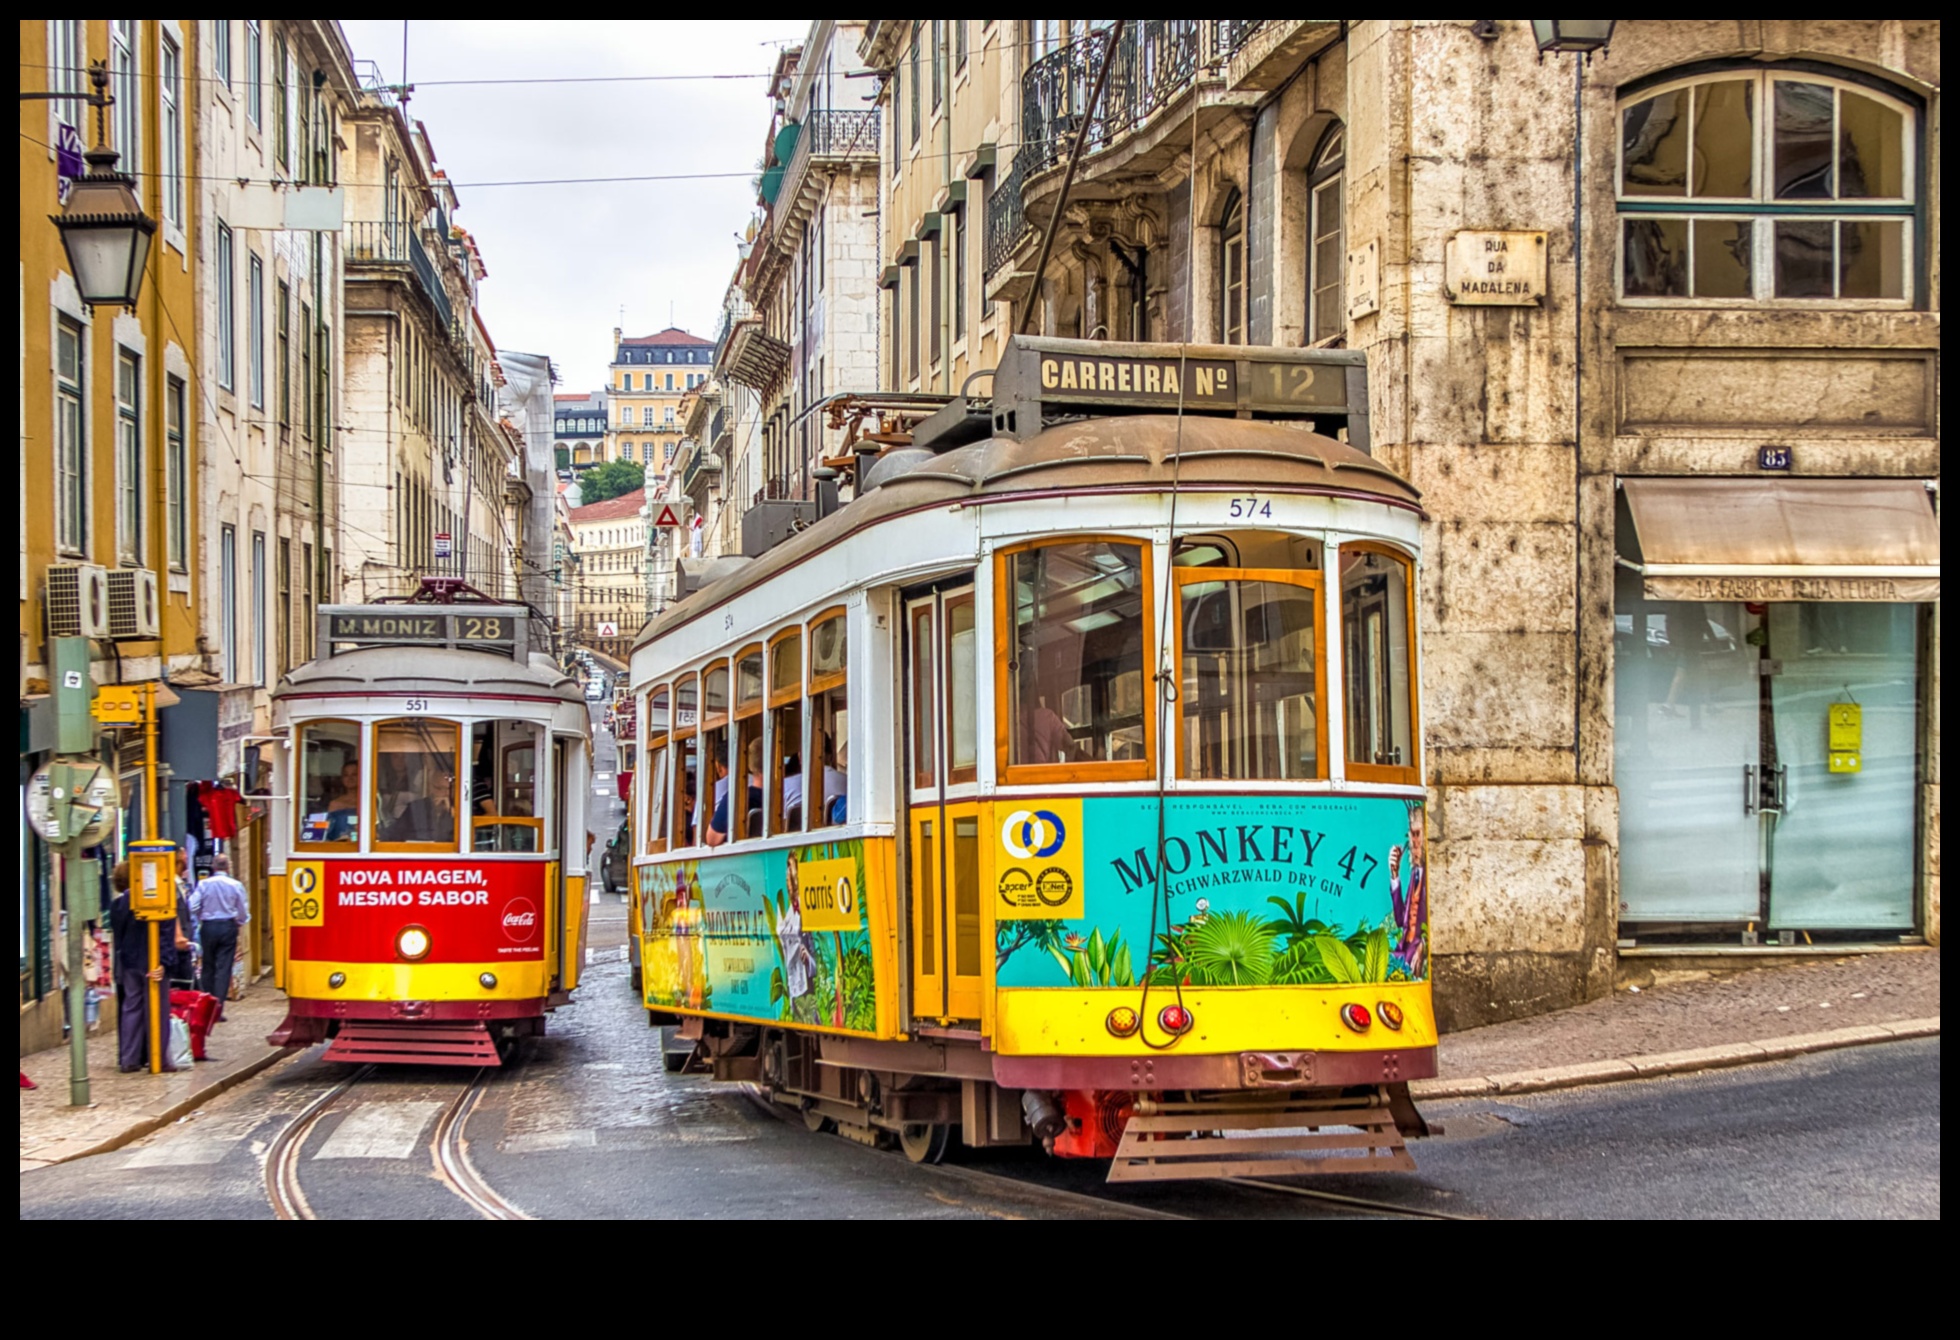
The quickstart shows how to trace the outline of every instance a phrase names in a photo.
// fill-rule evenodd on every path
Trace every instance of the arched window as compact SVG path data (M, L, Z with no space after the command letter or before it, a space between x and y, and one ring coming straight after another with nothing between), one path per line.
M1221 343L1242 344L1246 337L1245 306L1245 225L1243 198L1235 188L1230 194L1220 218L1219 232L1220 244L1218 273L1221 308L1219 331Z
M1864 84L1807 71L1735 69L1664 83L1621 101L1617 204L1621 217L1620 286L1625 298L1729 301L1840 300L1910 302L1915 267L1916 112L1902 100Z
M1345 139L1344 127L1337 123L1327 131L1308 171L1308 301L1307 338L1310 343L1345 334L1344 270L1345 266L1343 176Z

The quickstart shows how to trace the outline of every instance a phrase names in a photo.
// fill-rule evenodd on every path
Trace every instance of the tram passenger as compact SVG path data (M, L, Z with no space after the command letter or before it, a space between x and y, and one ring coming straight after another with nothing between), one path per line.
M1021 720L1023 750L1022 763L1061 763L1070 761L1074 740L1066 721L1049 705L1046 694L1034 693L1032 706L1025 708Z
M424 795L409 802L384 832L385 841L443 844L455 842L456 818L454 796L455 776L452 770L439 769L431 772L429 786Z
M347 841L355 838L358 825L361 780L359 761L351 759L340 770L338 789L326 806L327 825L325 841Z
M837 742L834 753L836 767L825 765L823 787L825 808L827 821L832 824L844 823L847 816L847 793L848 739Z
M731 787L723 764L717 759L717 771L722 774L717 784L717 802L706 839L706 845L713 847L725 844L731 832L730 795ZM762 741L758 738L750 741L745 752L747 779L745 795L747 811L759 811L764 797Z

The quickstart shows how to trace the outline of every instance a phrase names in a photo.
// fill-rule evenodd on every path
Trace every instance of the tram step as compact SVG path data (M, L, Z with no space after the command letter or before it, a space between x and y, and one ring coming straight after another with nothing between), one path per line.
M501 1063L493 1037L482 1023L451 1025L382 1022L372 1023L345 1022L322 1058L331 1061L365 1064L378 1063L473 1066L497 1066Z
M1141 1101L1125 1127L1107 1178L1109 1182L1281 1176L1374 1171L1413 1171L1416 1166L1384 1092L1363 1095L1221 1096L1178 1101Z

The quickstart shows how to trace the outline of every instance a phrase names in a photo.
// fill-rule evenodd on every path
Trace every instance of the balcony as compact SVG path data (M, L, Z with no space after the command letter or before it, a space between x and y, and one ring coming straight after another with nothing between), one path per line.
M775 212L785 225L797 214L812 167L877 166L880 152L880 113L874 109L812 112L801 125L796 145L784 172Z
M766 333L762 316L752 312L730 323L724 342L717 347L717 364L721 374L727 380L765 392L779 381L788 368L790 352L787 342Z
M415 226L399 221L350 221L346 226L345 263L350 271L369 267L406 266L427 299L435 309L442 327L453 332L460 328L437 270L417 236Z
M1179 149L1190 142L1184 111L1208 111L1215 119L1237 114L1232 91L1271 88L1269 68L1282 59L1297 62L1339 37L1338 20L1216 20L1162 19L1127 22L1112 52L1109 78L1085 134L1077 187L1096 195L1098 180L1152 177L1174 163ZM1007 279L995 280L1033 236L1043 220L1029 217L1026 207L1059 189L1059 169L1073 150L1109 39L1104 29L1035 60L1022 77L1022 146L988 202L986 265L990 292L1003 297Z

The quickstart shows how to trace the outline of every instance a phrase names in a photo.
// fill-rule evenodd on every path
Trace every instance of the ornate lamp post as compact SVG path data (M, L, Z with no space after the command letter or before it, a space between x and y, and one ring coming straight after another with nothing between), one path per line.
M96 61L89 70L93 93L21 93L20 100L82 100L97 110L96 145L84 155L88 170L76 181L61 212L50 217L61 236L68 263L85 305L136 307L157 222L143 212L130 175L116 171L120 155L106 144L105 112L115 99L106 92L108 77L104 62Z
M1610 42L1617 20L1560 21L1556 20L1531 20L1531 25L1540 58L1549 53L1567 53L1580 55L1588 59L1594 52L1603 52Z

